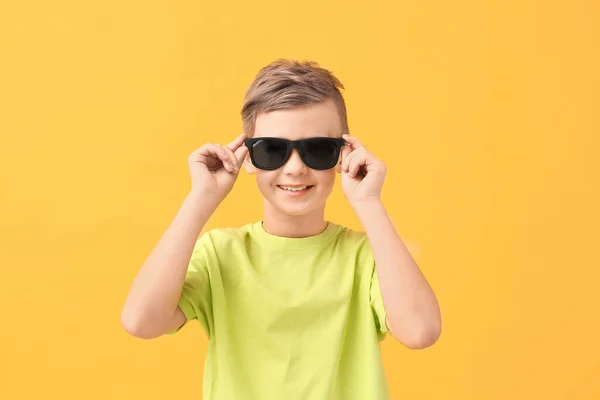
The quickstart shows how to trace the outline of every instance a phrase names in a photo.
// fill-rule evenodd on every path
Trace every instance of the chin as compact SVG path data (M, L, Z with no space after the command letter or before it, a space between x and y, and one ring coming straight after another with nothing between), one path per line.
M275 195L268 200L271 206L280 213L291 216L302 216L307 215L323 207L322 202L315 198L301 199L286 199Z
M292 204L279 201L277 202L270 202L274 207L282 213L287 215L294 216L301 216L309 214L315 210L319 208L319 207L309 203L300 203Z
M283 191L281 188L270 186L260 188L263 195L272 209L282 214L296 217L308 215L324 208L327 199L328 191L323 192L323 188L320 184L318 187L312 187L309 192L302 194L291 194Z

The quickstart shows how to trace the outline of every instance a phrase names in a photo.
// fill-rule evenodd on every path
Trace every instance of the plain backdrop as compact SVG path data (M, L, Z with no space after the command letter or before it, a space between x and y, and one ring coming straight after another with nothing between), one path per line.
M542 2L529 0L387 1L218 2L98 1L4 1L0 8L0 399L200 399L206 340L198 323L191 324L177 335L146 342L127 335L120 323L120 313L133 277L174 216L189 188L187 156L206 142L226 143L241 132L240 109L244 92L260 68L278 57L314 60L335 73L345 85L351 132L390 167L382 198L400 234L411 245L418 262L437 293L443 313L443 334L436 346L420 351L407 350L389 336L381 345L393 399L600 399L599 211L600 7L597 1ZM261 219L262 201L252 176L242 173L234 189L205 228L243 225ZM327 209L327 219L361 230L337 183Z

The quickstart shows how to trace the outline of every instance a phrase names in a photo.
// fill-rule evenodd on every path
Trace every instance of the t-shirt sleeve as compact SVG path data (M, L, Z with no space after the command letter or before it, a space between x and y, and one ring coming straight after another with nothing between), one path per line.
M377 327L379 335L379 339L382 340L384 339L386 334L390 332L387 326L386 321L386 314L383 303L377 271L375 265L373 265L373 270L371 278L370 295L370 304L374 315L375 323Z
M183 312L186 318L185 323L168 334L174 334L180 331L189 321L198 320L203 328L208 338L210 338L213 327L213 321L212 300L209 267L209 255L212 250L212 243L209 235L205 232L198 240L195 245L189 262L183 287L178 304L179 307Z

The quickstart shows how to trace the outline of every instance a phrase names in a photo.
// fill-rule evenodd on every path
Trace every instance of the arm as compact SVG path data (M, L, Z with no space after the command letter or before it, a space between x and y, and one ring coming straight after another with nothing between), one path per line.
M177 306L182 291L189 261L196 241L202 229L216 208L215 201L203 199L198 195L192 192L185 199L177 215L144 264L134 280L121 315L122 324L127 331L134 336L146 339L157 337L182 325L185 321L185 317L182 311Z
M239 172L239 167L247 152L243 142L246 135L242 134L226 146L207 144L190 155L189 164L192 181L192 191L185 199L178 213L134 279L121 314L121 320L124 327L129 333L137 337L148 339L159 336L181 326L185 321L185 315L178 305L192 254L197 240L204 226L217 207L231 190Z
M374 257L384 309L387 316L386 323L393 336L400 342L409 348L418 349L430 346L436 342L441 333L441 313L434 293L403 242L396 231L380 199L382 188L387 170L385 164L372 155L354 136L344 135L348 145L342 150L342 186L345 194L366 231Z
M441 316L436 296L395 229L382 203L377 201L355 204L355 211L364 228L370 241L376 265L384 308L386 312L388 327L393 336L400 342L409 348L418 349L434 345L441 333Z

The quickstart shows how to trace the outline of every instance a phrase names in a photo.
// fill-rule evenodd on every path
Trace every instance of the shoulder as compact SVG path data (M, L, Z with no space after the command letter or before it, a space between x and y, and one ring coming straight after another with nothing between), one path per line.
M202 247L219 247L236 244L237 243L243 243L249 239L252 231L252 224L248 224L240 227L226 227L210 229L201 234L196 243L197 246Z
M249 223L236 227L225 227L213 228L205 231L201 234L196 243L195 248L198 251L208 252L210 254L221 253L230 251L234 249L245 248L247 247L250 241L256 241L253 229L254 230L256 223Z
M344 244L356 246L363 245L368 242L368 238L365 232L351 228L339 224L340 233L339 238Z
M372 251L370 242L367 234L363 231L344 226L340 226L340 233L337 241L337 245L341 251L356 258L358 261L369 262L372 258Z
M361 249L365 247L370 247L369 239L367 235L364 231L358 230L348 227L342 225L338 225L340 232L338 238L338 242L346 247L358 249Z
M232 259L243 257L246 250L248 240L250 240L250 229L246 226L240 227L232 227L214 228L206 230L199 236L194 245L190 260L190 265L195 266L202 266L210 270L221 269L221 264L231 262Z
M239 227L231 227L217 228L211 229L205 232L203 236L209 237L211 241L233 240L233 241L245 239L250 233L251 229L251 224L250 224Z

